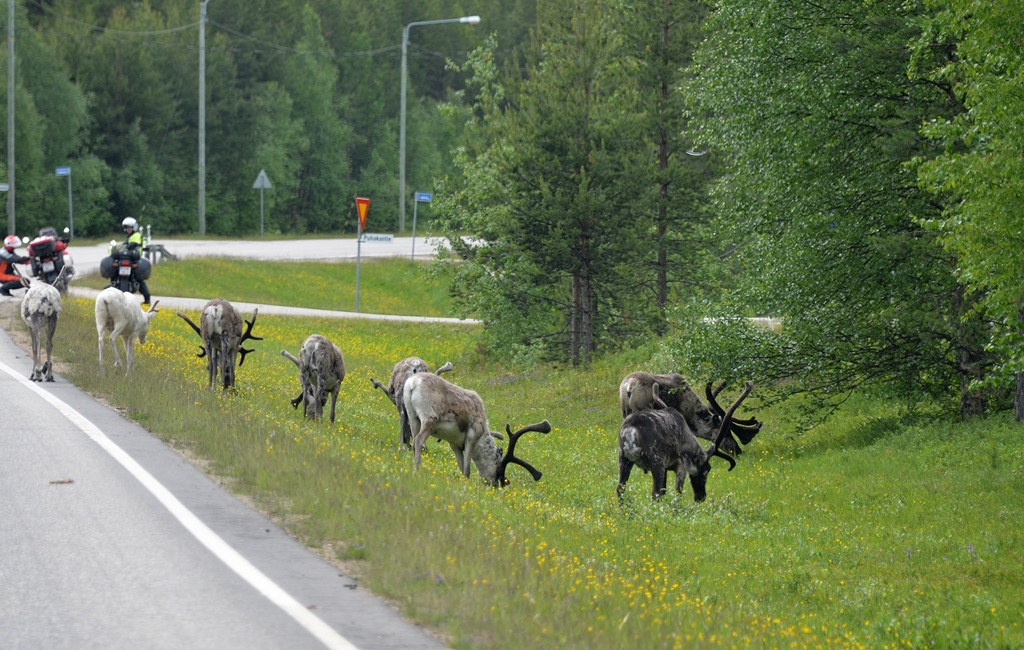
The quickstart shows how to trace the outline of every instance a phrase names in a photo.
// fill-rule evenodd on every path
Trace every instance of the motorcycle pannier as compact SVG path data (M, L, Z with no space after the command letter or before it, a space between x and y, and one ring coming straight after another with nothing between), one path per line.
M110 279L114 277L115 271L115 265L112 257L108 256L103 258L100 263L100 273L103 278Z
M55 240L51 237L36 239L29 244L29 255L35 257L49 257L55 255Z
M137 279L144 281L149 279L152 270L150 261L144 257L138 260L138 265L135 271Z

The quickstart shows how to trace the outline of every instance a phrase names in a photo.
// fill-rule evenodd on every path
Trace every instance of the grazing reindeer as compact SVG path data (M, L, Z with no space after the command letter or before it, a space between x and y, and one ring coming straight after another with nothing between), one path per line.
M706 440L713 440L718 433L724 411L708 393L711 406L705 405L690 387L686 379L680 374L659 375L642 372L635 372L626 376L622 381L619 388L620 403L624 418L634 412L655 407L652 388L656 383L660 388L660 397L666 405L681 412L695 435ZM755 420L734 421L722 445L722 449L735 457L743 452L733 436L734 432L747 445L762 425ZM725 387L724 381L715 395Z
M281 354L295 363L299 370L301 394L290 402L295 409L301 401L304 406L303 416L318 420L322 418L323 410L329 394L331 399L330 414L330 423L334 424L336 403L340 390L340 386L345 376L345 367L342 353L339 348L324 336L317 334L312 334L301 345L298 359L287 351L282 349Z
M536 481L543 475L531 465L514 455L514 448L520 436L530 431L548 433L552 428L547 420L521 428L514 433L507 424L506 429L510 437L508 453L494 444L494 439L504 439L501 434L490 431L483 402L476 392L458 387L432 373L416 373L408 378L404 387L403 398L413 436L414 464L419 469L422 450L427 438L433 436L449 443L460 469L466 477L470 477L472 461L481 477L496 487L507 485L506 469L509 464L517 464L528 470Z
M52 351L52 341L59 316L62 310L62 301L58 289L42 280L21 276L21 283L28 289L21 303L21 314L30 331L32 347L33 368L29 378L33 381L53 382ZM46 364L41 364L41 346L45 336ZM63 269L55 282L59 282L63 273Z
M754 384L747 382L744 391L724 415L718 434L709 449L702 448L680 412L667 406L658 397L657 384L654 389L655 400L662 410L644 410L629 414L622 423L619 434L619 478L617 493L620 500L634 464L653 476L652 497L657 499L665 494L668 470L676 471L676 490L681 492L685 477L689 475L695 502L702 502L706 497L706 480L711 469L710 458L716 456L726 459L730 464L729 471L735 466L735 459L718 449L729 430L735 410L751 391Z
M147 312L142 311L132 292L124 292L114 287L108 287L97 295L95 306L95 319L98 341L99 364L102 369L103 361L104 339L107 333L115 362L115 368L122 366L116 343L118 338L122 339L126 355L126 372L130 371L133 363L135 338L141 344L145 344L150 324L157 313L158 300L153 303Z
M258 312L258 308L253 310L251 321L245 321L247 327L243 333L242 326L242 318L237 309L225 299L216 298L206 303L201 312L200 319L201 325L197 326L182 312L175 313L188 323L202 339L202 351L196 356L207 357L209 383L208 388L213 389L219 372L224 390L235 386L236 358L240 367L244 362L245 355L255 350L242 347L245 340L264 340L251 334Z
M399 424L400 428L401 444L406 447L412 449L411 434L403 398L404 386L407 379L414 374L421 372L431 373L430 367L425 361L418 357L409 357L397 363L394 367L389 383L387 387L371 377L370 379L374 387L379 389L385 393L398 410L400 420ZM447 362L441 367L435 373L440 375L453 369L452 362Z

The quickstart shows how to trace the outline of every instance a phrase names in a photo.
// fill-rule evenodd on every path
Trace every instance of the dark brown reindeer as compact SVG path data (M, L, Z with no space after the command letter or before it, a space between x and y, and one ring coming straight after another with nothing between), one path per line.
M282 350L281 354L295 363L299 370L300 387L301 393L290 402L295 409L301 401L304 407L303 415L318 420L322 418L324 407L329 396L331 401L329 418L332 425L335 420L336 402L340 391L340 387L346 372L342 353L338 346L322 335L312 334L304 341L297 358L286 350Z
M243 333L242 325L243 321L237 309L226 299L216 298L206 303L201 312L199 327L180 311L175 313L188 323L202 339L201 352L196 356L207 357L209 383L208 388L212 390L220 373L223 390L235 386L236 358L239 368L244 362L245 356L255 350L243 348L242 344L247 340L263 340L262 337L252 336L252 331L259 309L253 309L251 321L244 321L247 325Z
M394 366L388 386L385 386L371 376L370 380L373 386L384 392L397 409L399 414L399 423L401 443L406 448L412 449L412 436L408 421L403 396L404 386L407 379L414 374L422 372L431 373L430 366L423 359L413 356L400 361ZM453 363L447 362L437 370L435 374L440 375L453 369Z
M712 440L718 432L721 422L721 414L716 412L703 403L684 377L677 373L665 375L637 371L629 374L621 381L619 389L620 404L623 418L637 411L654 408L653 386L657 384L660 389L660 397L664 403L682 413L693 432L699 437ZM728 452L728 442L726 448Z
M514 449L520 437L530 431L549 433L552 427L547 420L520 428L514 434L507 424L506 429L510 438L508 451L503 453L493 440L503 438L502 434L490 431L483 402L477 393L454 385L434 374L417 372L406 380L403 397L413 436L414 464L419 469L422 450L427 438L431 436L449 443L461 471L468 478L471 472L471 463L475 465L480 476L496 487L507 485L506 469L509 464L517 464L528 470L536 481L543 475L530 464L514 455Z
M754 385L748 381L743 392L724 414L720 428L711 446L706 449L701 447L682 414L676 409L667 407L658 397L657 384L654 389L657 410L641 410L627 416L621 426L619 434L619 478L617 494L621 502L624 489L634 465L652 474L652 497L658 500L666 491L667 471L676 472L676 488L680 493L687 475L690 480L695 502L702 502L706 497L706 480L711 469L710 460L715 455L729 462L731 472L736 460L718 448L729 432L735 410L751 391Z

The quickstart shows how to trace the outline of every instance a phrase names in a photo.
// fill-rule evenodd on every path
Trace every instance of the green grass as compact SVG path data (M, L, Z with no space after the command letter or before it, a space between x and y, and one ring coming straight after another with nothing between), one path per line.
M294 534L313 547L328 548L357 568L365 585L397 603L406 615L443 634L452 647L690 648L694 647L897 648L1014 648L1024 646L1024 508L1024 436L1010 417L958 425L903 412L877 401L854 397L832 421L796 438L785 424L794 414L784 409L757 409L756 392L741 409L768 422L731 473L717 460L708 481L708 501L694 505L690 491L652 503L649 476L634 470L622 507L616 500L617 383L644 356L636 351L601 359L588 370L544 367L514 374L478 355L475 327L261 317L255 333L265 338L238 372L238 390L226 395L205 391L205 368L195 356L197 338L183 321L166 312L159 314L130 378L97 369L91 302L68 299L56 340L64 376L118 405L162 438L211 461L211 468L287 523ZM431 441L421 471L413 471L411 455L398 449L397 413L368 378L386 379L395 361L415 353L436 366L450 359L457 367L447 378L482 394L494 429L550 419L555 429L548 435L527 434L516 451L545 473L535 484L521 468L510 469L511 486L501 491L460 475L448 446ZM335 426L304 421L288 402L299 387L295 367L277 354L282 347L293 351L314 331L340 344L348 365Z
M286 262L248 261L199 257L155 265L147 284L153 297L168 296L204 298L223 297L238 301L344 311L354 311L356 263L352 262ZM364 260L360 266L360 312L366 313L454 317L446 278L427 278L424 264L402 259ZM96 273L75 280L75 285L100 289L109 283Z

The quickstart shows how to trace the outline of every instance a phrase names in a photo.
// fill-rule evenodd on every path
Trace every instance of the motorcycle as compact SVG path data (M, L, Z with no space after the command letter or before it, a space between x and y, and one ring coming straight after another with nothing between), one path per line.
M39 236L29 242L27 237L22 239L28 246L28 255L31 259L30 263L33 276L41 279L57 288L61 294L66 294L68 285L75 272L72 256L67 250L69 240L67 236L68 228L64 229L65 236L59 238L56 230L52 227L44 227L39 232Z
M143 247L129 248L127 244L111 241L110 255L102 259L100 265L100 272L102 277L110 280L110 286L126 292L134 293L140 290L139 282L149 280L152 270L151 262L146 258L142 256Z

